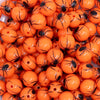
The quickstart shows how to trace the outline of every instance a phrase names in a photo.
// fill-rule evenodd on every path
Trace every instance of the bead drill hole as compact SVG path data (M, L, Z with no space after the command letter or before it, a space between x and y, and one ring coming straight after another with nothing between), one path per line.
M27 95L27 98L30 98L30 95Z
M75 15L72 16L75 17Z
M30 49L30 47L27 48Z
M28 64L31 62L27 61L27 65Z
M11 85L11 88L13 88L13 85Z
M29 32L26 33L29 34Z
M54 88L54 91L56 91L56 88Z
M9 34L9 31L6 33Z

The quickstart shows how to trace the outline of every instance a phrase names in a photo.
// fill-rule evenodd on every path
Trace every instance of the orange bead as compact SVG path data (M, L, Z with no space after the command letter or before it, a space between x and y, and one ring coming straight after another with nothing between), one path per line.
M33 28L38 29L42 29L45 25L46 27L46 20L45 16L41 15L43 14L37 13L39 14L33 14L31 17L31 23L33 27Z
M38 90L37 95L38 100L51 100L49 95L48 94L48 89L44 87L42 87L42 88Z
M49 38L45 37L41 37L37 42L36 48L38 52L43 53L48 52L52 47L52 42Z
M0 45L0 58L4 56L5 54L5 48L1 43Z
M6 54L6 58L7 60L12 62L16 62L20 60L21 54L20 50L16 47L11 47L7 49Z
M51 81L56 81L60 80L60 79L62 76L62 72L61 68L57 67L59 66L54 67L56 66L51 66L47 68L46 73L47 78Z
M81 0L80 3L81 8L85 10L88 10L93 8L95 4L95 0Z
M40 12L40 5L35 5L32 11L32 14L36 14Z
M46 54L39 54L36 59L36 62L39 67L42 67L47 65L48 63Z
M57 15L57 12L54 19L54 23L53 21L55 27L58 29L65 29L69 26L70 22L70 17L66 14L62 13L58 13Z
M90 37L95 35L96 31L96 28L95 24L91 23L92 22L88 22L84 24L86 25L85 26L89 29Z
M76 72L78 68L78 65L77 60L71 57L68 57L64 58L64 59L61 64L61 67L63 71L67 74L70 74Z
M79 90L74 90L76 91L72 91L73 95L74 95L74 99L79 100L83 100L84 96L83 95Z
M92 59L94 63L100 65L100 51L99 49L99 53L93 56Z
M5 64L6 60L6 59L2 57L1 59L0 57L0 66L3 66Z
M53 0L49 1L51 0L42 0L40 3L40 11L43 15L47 16L51 16L56 10L56 5L54 1Z
M24 41L23 45L24 49L27 53L31 54L35 52L36 52L36 39L34 38L28 38Z
M53 22L55 18L57 13L56 14L54 13L53 15L49 16L48 15L46 19L47 21L47 25L52 26L50 27L54 27L54 23Z
M66 89L71 90L76 90L80 85L80 80L78 76L74 74L70 74L66 76L64 80L64 84Z
M8 28L4 28L1 33L1 37L4 42L8 43L12 43L17 39L17 35L16 31L12 30L14 29Z
M23 46L21 45L17 48L20 50L21 54L21 56L25 56L29 54L25 51Z
M36 73L32 71L26 71L23 75L23 79L22 79L25 86L30 86L31 87L36 85L38 78Z
M60 94L61 92L62 94L63 90L62 92L63 88L61 84L62 83L57 82L53 82L49 84L51 85L48 86L48 93L51 98L57 98Z
M74 48L75 44L75 40L73 36L71 35L64 35L66 36L61 36L59 39L59 45L61 49L69 49Z
M86 96L91 96L91 95L94 91L96 87L96 85L94 81L90 79L86 79L88 80L84 80L80 85L80 91Z
M12 100L10 99L14 100L18 100L19 99L15 96L7 92L2 96L2 100Z
M38 79L39 77L39 82L41 86L48 86L48 85L50 82L51 81L47 78L46 73L47 72L43 71L39 74Z
M76 58L81 62L87 62L91 60L92 58L92 52L89 50L88 49L86 46L83 46L79 48L76 52ZM86 60L86 58L87 58L87 59Z
M100 34L100 22L99 24L98 22L97 27L96 29L98 34Z
M72 12L68 12L68 14L70 18L70 27L75 28L79 26L81 22L79 14L74 11L70 11Z
M21 24L20 29L24 36L29 37L34 36L36 31L29 22L28 22Z
M69 7L69 5L68 0L62 0L64 1L60 0L55 0L56 6L57 6L56 10L59 12L67 12Z
M74 98L73 94L71 92L67 91L66 91L62 93L61 93L59 97L59 100L73 100Z
M92 11L89 12L89 19L92 23L96 24L100 22L100 9L98 8L94 8L90 10Z
M74 36L76 40L81 41L85 41L89 38L90 34L89 29L84 25L78 25L80 26L76 28L75 31Z
M17 41L18 44L22 44L24 42L25 38L25 36L20 32L22 31L17 31L17 36L18 34L17 40L15 42Z
M42 88L40 84L38 83L36 83L36 85L32 87L35 91L36 91Z
M93 66L92 65L88 63L83 63L85 64L80 64L79 69L78 68L79 74L80 74L82 78L92 78L93 74Z
M93 56L97 55L99 52L99 47L96 43L90 42L86 44L87 49L89 49L93 54Z
M63 58L63 54L61 50L56 48L53 48L49 50L47 54L47 58L48 62L52 64L53 65L55 65L62 62Z
M35 69L36 65L35 62L35 58L33 56L29 55L25 56L24 56L22 60L21 64L24 70L31 70Z
M11 17L12 17L14 21L20 21L18 22L25 20L27 17L27 12L25 8L23 7L17 7L17 6L13 8L11 12ZM16 13L15 14L15 12L16 12Z
M9 77L10 77L14 74L15 70L15 69L12 63L8 62L4 63L0 68L0 75L6 78Z
M21 71L19 78L21 81L23 78L23 76L25 72L25 70Z
M6 84L7 91L11 94L15 95L21 92L22 88L22 84L20 80L18 79L10 79Z
M39 30L38 31L37 35L39 36L37 37L46 37L52 39L53 37L53 31L49 26L45 26L43 29Z
M11 1L3 1L1 4L0 8L1 8L3 14L9 16L11 15L11 11L15 6L15 4Z
M23 100L36 100L36 94L35 90L29 87L26 87L25 89L24 87L20 93L20 98Z

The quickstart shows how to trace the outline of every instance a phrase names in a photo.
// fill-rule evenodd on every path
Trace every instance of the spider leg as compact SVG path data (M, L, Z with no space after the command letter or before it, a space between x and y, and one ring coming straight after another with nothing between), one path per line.
M79 55L80 57L83 53L84 55L85 50Z
M21 87L17 85L17 88L18 86L21 90L22 88Z
M31 89L29 89L28 93L33 90Z
M43 6L42 8L47 11L47 9Z
M19 10L19 18L21 22L21 17L20 12Z
M37 81L30 82L33 84L34 87L37 83Z
M8 99L13 100L13 96L12 95L7 99L10 100Z
M51 69L55 71L55 70L52 66Z
M12 69L12 65L11 67L6 70L11 70Z
M4 90L0 89L0 91L4 92Z
M52 10L53 12L53 10L45 5L47 9Z
M53 55L55 61L56 59L54 55L54 51L52 51L52 53Z
M66 48L68 48L68 38L67 36L66 43Z
M31 97L33 98L37 97L35 96Z
M92 16L93 18L97 19L99 19L94 16Z
M55 75L55 79L57 79L57 72Z
M24 31L24 25L23 23L22 27L23 33Z
M64 48L61 43L61 42L60 40L60 44L62 48Z
M55 60L50 56L50 57L52 60L53 61Z
M82 27L78 29L78 31L82 30L84 27Z
M44 33L48 32L52 32L52 30L48 30Z
M73 67L71 65L71 69L73 73Z
M59 60L61 56L61 52L60 55L58 58L58 60Z

